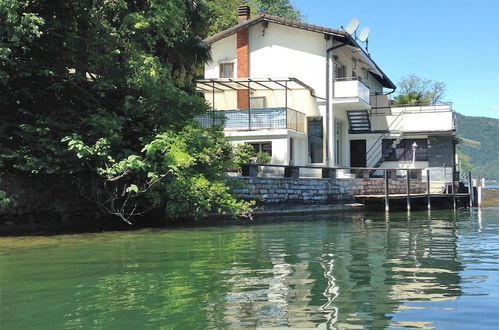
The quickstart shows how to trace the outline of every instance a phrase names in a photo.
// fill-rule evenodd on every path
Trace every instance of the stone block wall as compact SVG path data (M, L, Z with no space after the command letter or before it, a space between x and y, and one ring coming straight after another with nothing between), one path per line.
M354 195L369 194L384 194L384 179L334 179L312 178L302 178L296 179L276 177L240 177L239 180L243 183L243 187L233 188L234 193L239 199L254 200L265 203L295 202L308 203L322 203L344 201L353 201ZM389 179L389 190L390 194L405 193L405 178ZM421 193L425 192L425 186L420 179L411 179L411 193Z
M352 195L377 195L385 193L384 180L383 178L371 178L367 179L357 179L347 180L352 187ZM388 185L390 194L406 194L406 178L391 178ZM425 193L426 186L424 182L420 179L411 179L410 186L410 191L412 194L419 193Z

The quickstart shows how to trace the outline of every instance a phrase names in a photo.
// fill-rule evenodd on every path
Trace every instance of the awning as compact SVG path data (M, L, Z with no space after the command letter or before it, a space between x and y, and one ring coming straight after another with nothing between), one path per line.
M457 138L455 138L458 143L462 143L463 144L471 147L478 148L481 146L481 143L478 141L473 140L458 136L455 137Z
M369 71L377 75L381 78L383 78L383 74L379 71L374 63L360 48L349 45L345 47L350 51L352 57L363 64Z
M196 80L196 89L201 92L240 90L275 90L308 89L313 94L315 94L313 88L296 78L291 77L289 78L213 78Z

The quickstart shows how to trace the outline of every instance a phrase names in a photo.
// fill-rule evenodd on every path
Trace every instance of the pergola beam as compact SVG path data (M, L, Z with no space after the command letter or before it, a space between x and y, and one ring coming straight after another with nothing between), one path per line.
M273 90L271 89L273 88L268 87L270 86L265 85L262 83L258 81L253 80L249 78L248 79L249 81L253 83L257 84L267 89Z
M248 85L243 84L242 82L233 80L229 78L229 82L230 81L244 87L244 89L246 89L250 90L255 91L255 89L251 88L248 83ZM249 83L250 81L251 80L246 81Z
M213 86L213 85L206 82L203 82L197 81L197 84L202 84L210 87L211 88L216 89L220 91L224 91L224 89L221 89L217 87Z
M278 85L279 85L287 90L287 89L291 89L289 88L285 85L280 83L280 82L276 80L272 80L271 78L268 78L270 82L272 82Z
M233 90L237 90L237 88L231 86L221 82L217 81L210 80L213 82L211 83L222 85L220 86L224 86Z

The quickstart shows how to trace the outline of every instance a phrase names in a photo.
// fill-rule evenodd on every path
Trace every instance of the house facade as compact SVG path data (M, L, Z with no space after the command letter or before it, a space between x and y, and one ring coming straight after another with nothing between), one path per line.
M246 143L253 145L255 150L270 153L273 164L326 167L370 167L405 168L452 167L455 163L455 137L454 116L450 105L391 107L390 95L397 88L358 42L347 32L262 14L254 18L249 17L249 8L241 6L238 13L240 23L205 40L211 46L212 62L206 64L204 79L197 80L197 87L213 108L213 113L198 119L203 125L208 126L223 122L225 135L233 144Z

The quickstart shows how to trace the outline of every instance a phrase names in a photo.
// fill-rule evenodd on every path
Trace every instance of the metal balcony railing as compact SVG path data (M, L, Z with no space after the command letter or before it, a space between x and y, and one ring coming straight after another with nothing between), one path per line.
M306 118L305 114L290 108L281 107L279 108L242 109L238 110L223 110L211 111L201 116L194 118L204 127L222 126L225 130L251 130L281 128L295 130L295 131L305 133L305 126Z

